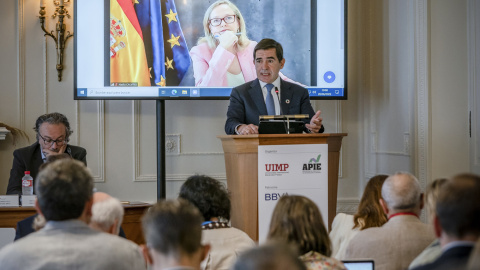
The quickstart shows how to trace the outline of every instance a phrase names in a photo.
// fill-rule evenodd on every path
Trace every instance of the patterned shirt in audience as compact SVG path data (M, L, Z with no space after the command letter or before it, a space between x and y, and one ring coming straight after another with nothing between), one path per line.
M311 251L299 257L305 264L308 270L344 270L346 269L342 262L341 262L337 260L338 259L330 258L319 253L317 252Z

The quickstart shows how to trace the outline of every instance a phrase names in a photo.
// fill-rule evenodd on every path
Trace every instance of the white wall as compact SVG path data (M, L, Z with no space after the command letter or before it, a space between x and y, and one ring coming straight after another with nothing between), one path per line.
M348 132L343 142L339 183L339 211L353 212L368 178L376 174L406 170L421 175L422 186L434 177L449 176L457 172L469 170L468 141L465 136L467 107L466 0L454 1L421 1L372 0L368 1L349 1L348 66L349 99L345 101L313 101L315 109L321 109L327 132ZM125 200L154 201L156 197L156 166L155 101L73 101L73 38L66 45L65 68L62 82L57 81L55 48L52 39L43 37L38 18L39 1L31 0L11 1L0 1L0 26L1 32L0 49L0 121L27 130L32 142L34 138L33 125L37 116L47 112L59 111L67 115L75 131L71 143L86 147L88 164L95 178L97 188ZM175 197L182 182L190 175L196 173L207 174L225 182L225 170L221 145L216 135L224 134L223 128L228 101L166 101L166 130L171 152L167 155L167 197ZM5 141L0 141L0 195L5 193L14 151L10 134ZM73 19L67 19L67 30L73 30ZM55 23L48 17L47 29L53 29ZM48 1L47 14L51 14L54 5ZM423 88L418 84L426 76L427 87ZM426 31L422 31L422 20L426 22ZM25 140L15 147L29 145ZM428 59L424 67L419 59ZM73 3L68 8L73 15ZM420 110L424 104L430 109L424 110Z

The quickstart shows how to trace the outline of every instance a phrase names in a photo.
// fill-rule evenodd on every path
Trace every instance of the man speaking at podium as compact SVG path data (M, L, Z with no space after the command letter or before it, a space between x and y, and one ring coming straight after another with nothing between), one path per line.
M310 118L309 123L306 119L305 131L309 133L323 133L324 129L320 115L321 111L314 112L310 102L308 90L299 85L282 80L279 76L279 71L283 68L285 61L281 44L272 39L263 39L254 47L254 57L257 79L246 83L232 89L225 127L226 134L237 134L241 135L254 134L258 134L259 115L273 115L308 114Z

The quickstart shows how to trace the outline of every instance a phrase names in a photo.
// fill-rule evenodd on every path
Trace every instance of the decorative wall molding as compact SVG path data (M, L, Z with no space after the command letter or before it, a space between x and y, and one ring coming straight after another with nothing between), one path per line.
M180 155L181 151L181 135L179 134L169 134L165 135L165 147L166 155Z
M17 32L18 52L17 56L18 66L18 81L19 103L19 127L21 130L25 130L25 99L25 65L26 67L25 58L25 31L24 4L24 0L18 0L18 27Z
M171 174L166 176L166 181L185 181L188 177L192 176L192 174ZM222 173L220 174L208 174L208 176L220 181L227 181L226 174Z
M469 118L471 124L469 132L470 134L470 147L471 151L470 156L470 163L473 171L477 173L480 169L480 139L477 137L480 136L479 131L480 110L478 102L480 95L480 85L477 85L480 81L478 74L480 74L480 69L476 69L480 66L480 60L477 56L478 52L480 52L480 45L478 42L480 35L480 16L478 13L480 10L480 5L479 1L473 0L467 0L467 33L468 45L467 43L468 51L468 78L469 100Z
M429 121L431 108L429 98L429 57L428 41L429 37L428 28L428 0L416 0L414 5L415 19L415 49L416 83L416 127L417 133L415 141L416 143L415 149L416 155L414 164L416 164L416 175L419 180L422 187L425 188L431 176L430 168L431 162L429 141L430 134Z
M140 143L141 113L141 101L136 100L132 102L133 108L133 137L134 143L133 141L134 155L134 182L157 182L157 177L156 173L154 174L141 174L140 149Z
M98 175L94 175L93 178L95 183L101 183L105 182L105 166L104 162L105 158L105 127L104 123L105 117L105 101L100 99L97 103L98 112L97 117L98 137L99 150L98 155L98 163L99 173Z
M192 174L167 174L166 177L166 182L174 182L181 181L181 182L185 181L188 177L192 176ZM157 181L156 174L149 178L148 178L144 175L139 177L139 180L135 179L134 182L155 182ZM226 179L226 174L208 174L208 176L220 181L226 182L227 178Z
M0 127L0 140L5 140L6 136L10 131L8 130L4 127Z
M410 156L410 133L406 132L404 132L404 142L402 152L384 151L379 151L378 148L378 134L376 131L372 131L371 134L371 151L369 151L373 154L383 155L404 156Z

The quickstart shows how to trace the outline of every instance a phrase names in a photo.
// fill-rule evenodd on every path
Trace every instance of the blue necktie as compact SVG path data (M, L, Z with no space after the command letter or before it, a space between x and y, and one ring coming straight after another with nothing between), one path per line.
M275 115L275 106L273 96L271 92L271 91L274 86L273 84L266 84L267 92L266 101L266 106L268 115Z

